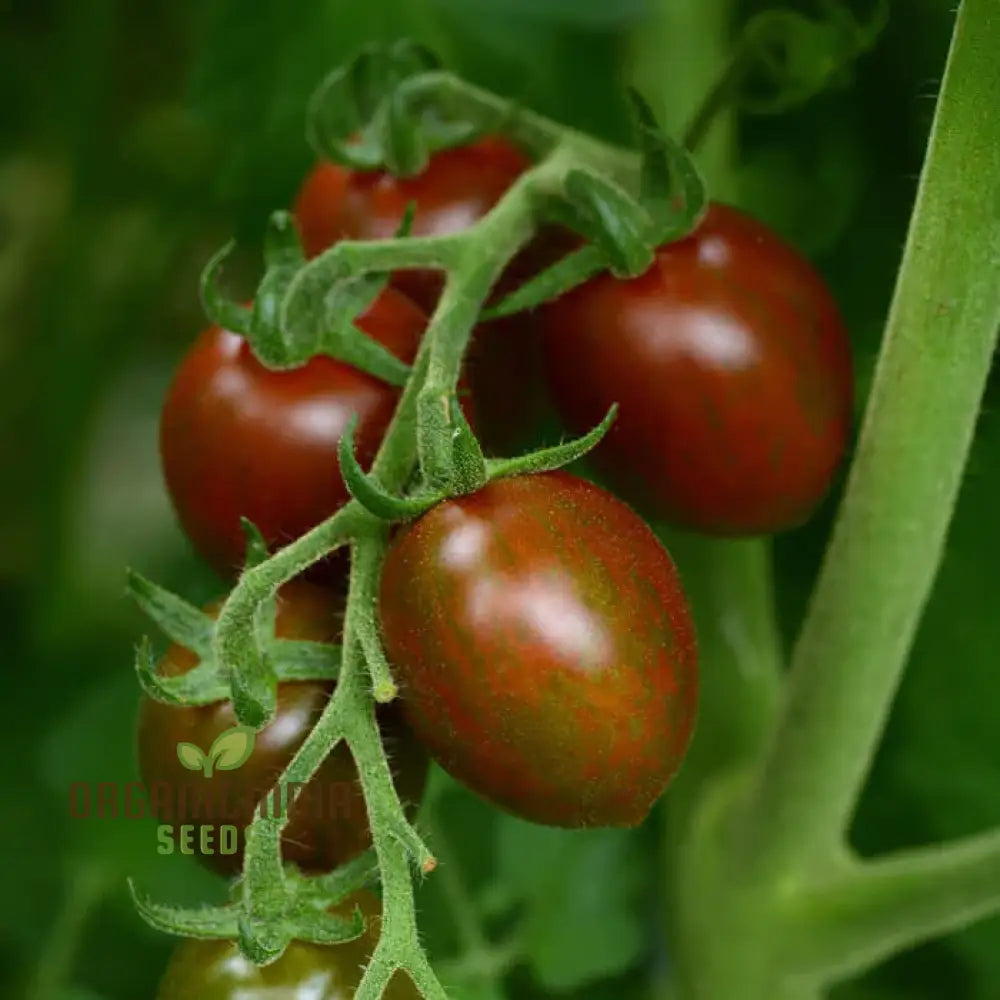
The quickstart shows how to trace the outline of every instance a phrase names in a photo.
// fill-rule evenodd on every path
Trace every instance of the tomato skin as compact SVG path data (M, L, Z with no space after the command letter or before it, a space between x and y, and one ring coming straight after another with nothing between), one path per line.
M306 253L312 257L341 239L386 239L396 235L408 204L415 204L413 236L447 235L466 230L486 214L531 163L521 152L500 137L485 137L473 144L436 152L421 175L398 179L386 171L356 172L335 164L321 163L308 175L296 199L295 212ZM532 316L520 315L478 325L468 356L467 370L481 436L490 451L505 453L516 449L543 407L540 347L537 327ZM573 246L561 233L551 230L543 234L513 260L498 282L497 295L506 294ZM443 286L441 273L431 270L406 270L393 275L393 283L429 313L433 311Z
M531 162L513 146L500 138L486 137L470 145L437 152L421 175L399 179L386 171L356 172L331 163L320 163L306 179L296 201L295 212L306 253L312 257L341 239L387 239L396 235L409 203L416 205L412 234L416 236L448 235L466 230L487 213ZM433 271L406 271L395 274L393 283L427 311L433 309L441 289L441 275Z
M557 826L630 826L642 821L679 766L692 733L698 688L694 627L675 567L647 525L618 499L584 480L559 472L497 480L477 493L442 503L402 531L389 550L381 581L380 612L384 640L411 727L441 766L482 796L525 819Z
M272 548L287 544L335 512L350 498L338 467L337 445L352 414L360 419L355 436L358 458L367 468L392 417L400 390L347 364L317 356L298 368L281 372L267 369L254 356L245 339L214 326L203 333L186 354L172 382L163 408L160 429L160 452L167 486L185 532L208 562L225 577L235 575L242 566L246 544L240 522L241 515L254 522ZM425 316L411 301L392 289L386 289L359 319L358 326L407 363L413 359L425 327Z
M653 266L641 276L627 281L600 274L542 310L546 373L558 410L569 427L579 433L596 425L615 401L621 406L615 424L594 455L616 490L643 509L683 527L721 536L772 533L805 520L828 489L849 440L852 408L852 370L848 336L831 295L819 275L803 257L756 220L732 208L713 203L701 227L690 237L659 249Z
M207 752L218 734L238 723L230 701L201 706L173 706L143 696L138 712L137 757L153 815L174 827L175 850L180 845L179 828L186 823L196 826L193 845L200 860L223 875L234 875L242 868L243 828L251 821L256 802L267 794L317 720L329 698L334 684L316 681L279 684L276 719L256 734L253 754L238 770L217 770L210 779L183 767L177 757L177 743L190 742ZM371 845L367 814L353 758L343 742L332 751L292 804L282 842L284 859L311 871L329 871ZM282 589L278 605L277 632L280 637L339 642L344 599L340 595L310 583L295 580ZM429 760L393 705L378 710L382 737L391 757L397 789L405 803L420 803ZM159 674L170 677L188 672L198 661L187 648L170 646L159 665ZM237 853L219 854L220 828L227 823L239 827ZM211 827L214 853L200 854L199 838L201 826ZM205 609L215 615L218 604Z
M355 940L335 945L317 945L294 941L276 962L260 968L242 957L233 941L187 939L175 950L159 988L157 1000L349 1000L354 997L365 967L378 941L380 909L377 901L369 892L360 892L333 910L348 918L357 904L366 918L366 932ZM418 1000L420 995L407 976L398 972L383 995L388 1000Z

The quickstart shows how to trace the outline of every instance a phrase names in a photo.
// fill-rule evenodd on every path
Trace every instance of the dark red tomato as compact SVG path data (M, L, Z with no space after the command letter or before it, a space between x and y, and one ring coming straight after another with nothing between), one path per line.
M412 178L397 178L385 171L356 172L328 163L319 164L307 178L297 198L295 210L307 255L315 255L341 239L382 239L394 237L410 202L416 206L413 235L444 235L464 231L486 214L530 163L521 152L500 138L487 137L471 145L436 152L424 172ZM425 309L433 309L442 285L439 273L406 271L396 275L393 282Z
M178 758L178 743L191 743L207 753L218 734L238 724L230 701L195 707L177 707L143 697L138 716L138 762L154 816L174 827L174 850L182 849L182 825L194 825L190 845L206 864L225 875L238 873L242 863L244 827L251 821L256 806L269 792L317 720L329 698L333 685L316 681L279 684L276 718L257 734L251 757L236 770L216 770L210 779L183 766ZM283 857L307 870L328 871L370 846L367 814L353 759L345 744L337 745L312 780L297 793L283 837ZM280 637L339 642L343 597L316 585L296 581L283 588L278 605L277 632ZM426 752L413 738L394 705L379 710L382 735L393 764L397 790L404 801L416 806L422 794L428 764ZM184 674L197 664L196 656L176 644L167 651L158 669L164 677ZM226 853L222 826L238 827L236 853ZM211 828L206 841L210 853L201 853L201 827Z
M377 899L363 891L334 910L348 917L358 904L366 917L366 930L360 938L341 944L323 946L294 941L277 961L265 967L258 967L241 956L233 941L187 939L176 949L160 985L157 1000L351 1000L378 941L380 912ZM398 971L383 995L388 1000L418 1000L420 994L406 975Z
M634 825L642 820L680 765L693 728L698 684L694 628L674 564L646 524L617 498L587 482L562 472L497 480L475 494L446 501L403 530L388 552L381 583L380 612L385 645L400 685L408 721L435 759L458 780L507 810L532 821L560 826Z
M795 526L808 516L829 487L850 435L852 405L852 370L848 336L828 288L806 259L764 226L736 209L714 204L696 234L660 249L652 267L640 277L620 281L607 274L596 277L543 310L547 375L559 412L571 428L579 433L597 424L614 401L620 404L618 419L594 456L617 490L642 508L684 527L720 536L768 533Z
M531 162L515 148L501 138L488 137L468 146L437 152L421 175L401 180L384 171L357 173L327 162L317 166L307 178L297 198L295 211L308 255L317 254L340 239L384 239L395 235L410 202L416 206L413 235L445 235L465 230L487 213ZM477 330L467 365L480 431L494 450L510 451L538 414L542 398L537 330L531 317L522 315L481 325ZM500 292L509 291L567 249L566 242L549 233L513 260L498 286ZM435 307L443 282L440 272L428 271L399 271L392 281L430 313Z
M213 326L190 348L173 380L163 410L160 431L160 449L167 485L183 526L197 549L223 575L235 574L243 564L245 541L239 517L251 519L272 547L287 544L335 512L350 498L338 467L337 446L351 415L358 414L357 453L363 465L370 463L390 421L398 398L397 389L348 365L319 356L295 370L271 371L258 362L244 338ZM388 288L359 319L357 325L407 363L413 359L425 326L425 316L409 299Z

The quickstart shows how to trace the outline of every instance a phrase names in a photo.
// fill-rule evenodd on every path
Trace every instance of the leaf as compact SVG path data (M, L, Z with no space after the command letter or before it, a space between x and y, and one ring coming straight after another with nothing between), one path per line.
M177 746L177 755L180 762L185 768L194 771L201 771L208 759L204 754L201 749L194 744L186 742L180 742Z
M254 747L255 737L255 731L247 726L235 726L219 734L213 743L208 755L217 770L236 770L251 756Z
M644 935L638 909L642 864L640 831L613 829L568 831L538 826L505 815L497 825L497 873L524 902L523 921L527 960L541 986L552 991L572 990L593 980L622 973L641 958Z

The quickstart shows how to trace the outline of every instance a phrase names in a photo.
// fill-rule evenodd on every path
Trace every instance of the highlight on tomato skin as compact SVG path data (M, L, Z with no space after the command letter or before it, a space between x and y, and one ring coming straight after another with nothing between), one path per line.
M379 901L368 891L360 891L333 909L334 913L349 919L356 907L361 909L367 924L363 934L354 940L333 945L318 945L294 940L278 960L262 968L242 957L234 941L186 939L176 948L160 984L156 1000L317 1000L351 1000L378 942L381 912ZM420 994L407 975L398 971L383 994L385 1000L418 1000Z
M494 481L475 494L444 501L401 532L389 549L381 580L379 610L385 647L398 682L407 720L438 763L479 795L525 819L556 826L630 826L641 822L680 766L692 734L697 704L698 676L694 626L675 566L648 526L618 498L583 480L559 471Z
M252 520L272 549L289 543L337 511L350 498L336 459L339 441L352 415L359 417L355 437L358 459L367 469L392 418L400 390L349 365L324 356L316 356L298 369L270 371L255 358L248 343L238 335L213 326L202 334L185 355L173 379L162 411L159 443L165 481L182 525L198 552L224 577L236 576L243 564L246 543L240 517ZM406 363L413 361L427 322L421 310L397 290L387 287L358 319L358 326ZM342 560L331 560L326 577L343 576Z
M209 779L178 761L178 743L189 743L207 752L218 736L238 723L230 700L199 706L177 706L142 697L138 711L136 747L139 770L155 817L172 828L174 850L179 850L184 826L194 826L193 849L202 863L225 876L237 875L242 865L245 826L251 821L259 801L265 798L319 718L334 688L333 682L301 681L278 684L276 718L256 735L252 753L247 761L234 770L217 770ZM282 858L308 871L327 872L365 850L371 842L367 813L355 763L346 743L335 746L309 783L295 791L282 841ZM279 637L339 643L344 606L343 594L305 581L294 581L281 588L277 608L276 633ZM378 721L399 795L412 812L420 802L427 776L428 757L403 720L398 705L379 706ZM176 644L168 648L157 669L164 678L185 674L198 664L196 655ZM224 827L236 827L234 851L224 843ZM214 616L222 603L218 601L205 609ZM203 853L201 839L203 826L208 830Z
M614 401L620 406L616 423L594 453L594 461L616 490L652 516L713 536L767 534L793 527L808 518L831 485L851 435L853 380L849 338L836 305L823 280L805 258L759 222L734 208L712 203L703 224L689 238L661 247L647 273L625 281L602 273L541 310L547 383L563 421L577 433L595 425Z

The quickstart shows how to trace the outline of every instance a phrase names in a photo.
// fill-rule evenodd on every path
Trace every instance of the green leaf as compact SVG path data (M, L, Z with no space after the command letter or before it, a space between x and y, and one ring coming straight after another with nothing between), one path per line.
M252 728L245 726L235 726L219 734L214 741L208 755L217 770L234 770L243 765L253 752L255 736L255 732Z
M223 265L232 254L235 248L235 241L229 241L212 256L202 271L200 282L200 295L202 306L209 320L223 329L245 335L251 327L252 309L236 302L222 291L219 284L219 279Z
M181 764L186 768L193 771L201 771L208 761L208 759L201 749L194 744L186 742L181 742L177 744L177 756Z
M539 984L550 991L572 990L596 979L619 974L640 961L644 938L638 907L642 860L640 833L636 831L613 829L567 831L534 825L505 815L497 825L497 875L524 901L523 926L527 960Z

